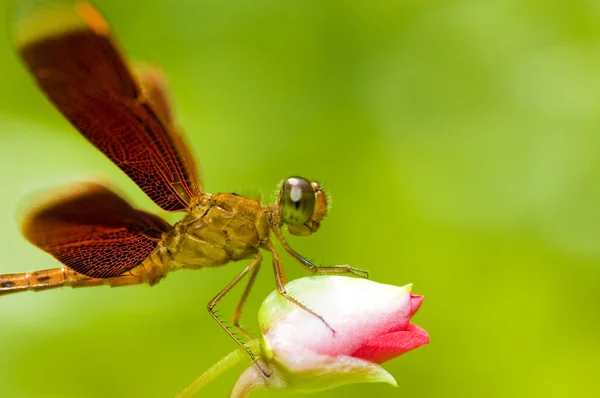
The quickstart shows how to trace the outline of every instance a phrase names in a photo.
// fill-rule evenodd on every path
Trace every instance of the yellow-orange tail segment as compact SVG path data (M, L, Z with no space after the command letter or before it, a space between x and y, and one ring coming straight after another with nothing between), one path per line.
M148 271L142 264L130 272L117 277L105 278L92 278L78 273L67 267L58 268L32 272L0 275L0 295L25 291L39 291L68 286L75 288L108 285L112 287L142 284L146 283L152 285L156 283L164 276L165 272L163 268L156 267Z

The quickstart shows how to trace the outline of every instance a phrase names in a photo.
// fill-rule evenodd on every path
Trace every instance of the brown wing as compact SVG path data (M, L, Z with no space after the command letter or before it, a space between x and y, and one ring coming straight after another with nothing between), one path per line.
M201 193L200 182L191 157L178 135L173 129L170 117L166 121L164 109L169 109L165 99L160 104L148 97L125 62L110 36L110 30L106 22L89 3L64 0L29 0L33 5L21 14L17 22L16 37L17 48L41 88L62 113L90 142L100 150L130 177L152 200L166 211L188 210Z
M33 244L56 258L63 264L76 271L89 277L102 278L114 277L130 270L143 262L156 248L162 238L162 234L170 230L171 226L157 216L132 208L126 201L104 186L96 183L75 183L65 188L59 196L55 196L38 206L25 219L23 226L23 234Z
M166 78L161 69L155 66L146 65L137 69L138 77L145 94L156 113L167 127L167 130L171 136L180 153L184 158L194 176L195 181L202 181L196 162L193 155L189 150L189 146L184 135L180 133L181 130L174 119L172 107L172 101L168 95Z

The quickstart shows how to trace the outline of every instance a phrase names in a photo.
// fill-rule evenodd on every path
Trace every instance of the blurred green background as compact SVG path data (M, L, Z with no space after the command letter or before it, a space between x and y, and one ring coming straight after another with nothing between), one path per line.
M399 285L413 282L415 292L426 296L415 322L430 331L431 344L384 365L398 379L399 390L386 385L348 386L313 395L317 397L486 396L599 397L597 376L600 354L600 93L600 2L592 0L558 1L435 1L261 0L137 1L97 0L130 57L160 64L169 76L177 111L201 166L207 192L263 193L269 201L278 181L294 173L321 181L333 198L333 207L317 236L289 239L297 251L326 264L349 264L371 270L372 280ZM205 304L245 265L239 262L218 270L178 271L154 287L70 289L5 296L0 299L0 381L2 397L163 397L172 396L235 346L206 312ZM1 274L57 267L57 261L26 243L20 235L18 217L24 199L43 188L77 179L101 177L113 183L138 207L159 212L132 182L74 131L41 95L11 49L7 28L0 34L0 230ZM275 285L267 259L243 319L256 332L255 310ZM206 396L226 396L243 366L219 379L206 390ZM288 256L283 257L290 279L306 275ZM228 320L240 293L240 288L220 307ZM12 8L2 1L0 19L8 26Z

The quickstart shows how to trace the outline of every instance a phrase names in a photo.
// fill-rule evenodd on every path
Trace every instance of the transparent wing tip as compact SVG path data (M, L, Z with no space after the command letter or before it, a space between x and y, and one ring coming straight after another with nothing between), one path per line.
M17 47L21 48L31 43L77 30L91 30L98 34L105 35L109 33L109 26L97 9L88 2L79 0L25 0L19 2L15 14L13 30L13 40Z

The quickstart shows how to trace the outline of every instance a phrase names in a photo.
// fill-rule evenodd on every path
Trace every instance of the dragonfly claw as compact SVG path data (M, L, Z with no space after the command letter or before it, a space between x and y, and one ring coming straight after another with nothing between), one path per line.
M357 268L349 267L348 269L351 274L352 272L352 274L365 279L369 279L369 273L368 271Z

